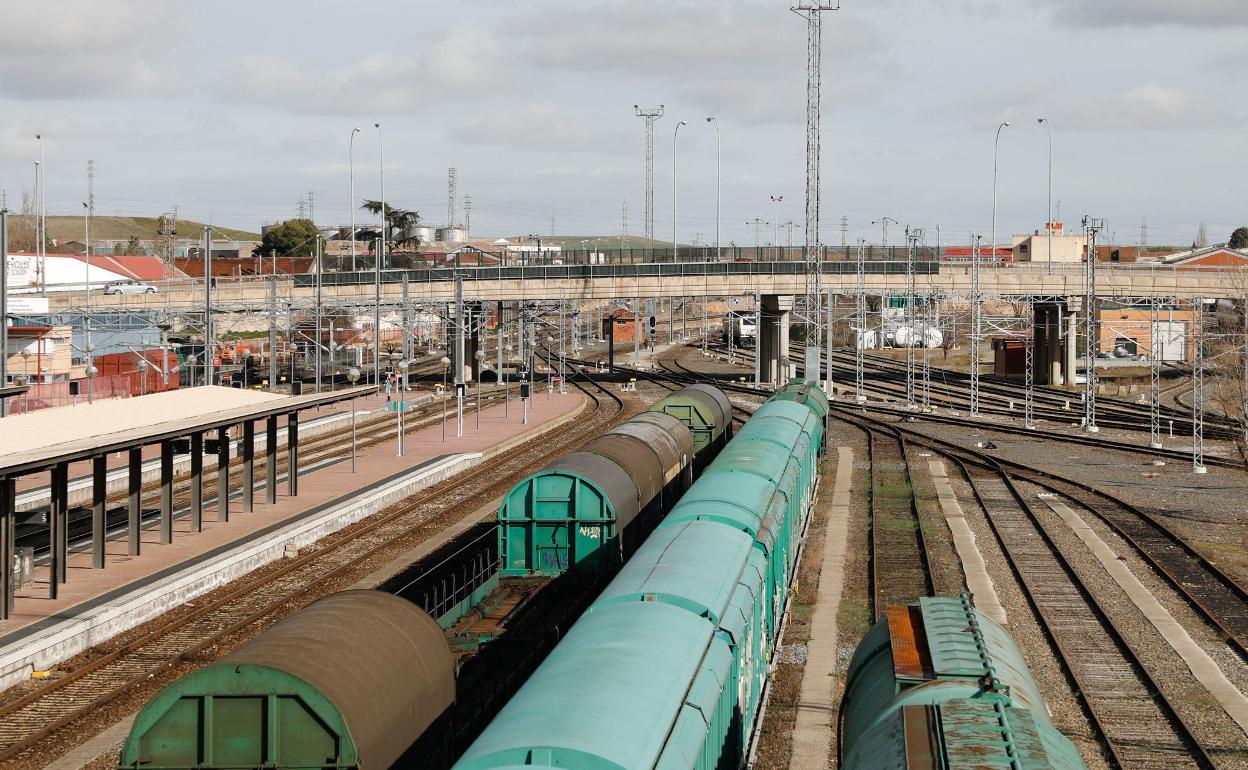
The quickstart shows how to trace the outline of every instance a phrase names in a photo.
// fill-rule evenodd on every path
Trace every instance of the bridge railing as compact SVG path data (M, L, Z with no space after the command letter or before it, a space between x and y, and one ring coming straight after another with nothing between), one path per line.
M771 275L784 276L801 275L806 271L804 262L704 262L613 264L592 264L440 268L397 270L382 270L381 281L386 284L401 282L405 276L410 283L448 282L458 276L467 281L536 280L570 280L616 278L708 277L731 275ZM365 272L327 273L322 276L322 286L373 284L376 280L373 271ZM867 274L906 274L905 262L877 261L863 264ZM826 274L854 274L857 264L848 262L824 262L823 269ZM916 274L927 275L938 274L940 265L935 262L917 262L915 268ZM299 275L293 277L295 287L315 286L316 275Z

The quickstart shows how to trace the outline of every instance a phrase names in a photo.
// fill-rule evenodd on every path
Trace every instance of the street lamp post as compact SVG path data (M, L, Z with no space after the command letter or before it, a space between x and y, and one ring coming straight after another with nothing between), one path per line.
M550 399L553 392L553 373L548 374L547 382L548 400ZM548 335L546 338L546 345L547 355L551 354L551 347L555 341L552 336ZM547 359L548 370L549 368L549 359Z
M138 363L141 376L141 395L145 396L147 389L147 373L149 364L146 358L140 358Z
M94 379L98 374L98 369L94 365L88 364L84 372L88 382L88 403L92 403L92 383Z
M505 398L505 418L509 416L509 403L510 399L509 384L507 380L507 372L505 366L500 366L500 370L502 374ZM506 360L510 361L513 346L509 344L505 346Z
M351 242L350 251L352 272L356 271L357 267L356 260L356 235L354 173L353 158L353 147L355 135L361 132L360 127L354 127L351 133L349 141L349 205L351 213L351 231L350 236Z
M84 348L86 352L87 371L93 369L93 352L94 348L91 337L91 278L90 274L91 262L90 220L91 210L89 202L83 202L84 214L85 260L84 301L86 311L84 322ZM88 375L87 388L88 404L93 403L93 378Z
M1052 124L1049 119L1041 117L1037 119L1038 124L1045 124L1048 130L1048 211L1046 223L1048 250L1047 267L1047 273L1052 275L1053 220L1052 207L1053 154Z
M41 134L36 134L39 150L39 160L36 165L36 209L37 241L36 246L40 276L41 296L47 297L46 246L46 166L44 162L44 154L42 138Z
M782 218L781 209L781 204L783 200L783 195L771 195L770 199L776 206L775 227L773 239L774 244L778 249L778 254L780 245L779 238L779 234L780 222Z
M996 229L998 198L998 171L999 145L1001 133L1003 129L1010 126L1010 122L1001 122L997 128L994 144L993 197L993 202L992 225L990 247L992 251L992 261L995 262L997 253L996 250Z
M396 392L395 403L395 409L397 417L397 457L404 457L404 452L403 442L404 436L403 416L406 406L402 392ZM400 358L395 364L396 368L396 389L401 381L405 381L406 377L407 369L410 363L407 359Z
M478 349L474 354L474 358L478 361L476 378L477 390L476 417L476 429L480 430L481 400L481 379L482 365L485 355L483 350Z
M442 441L446 441L447 403L446 393L447 375L451 361L448 357L442 356L439 360L444 369L443 373L442 388Z
M356 400L353 396L351 400L351 455L352 473L356 472L357 443L356 434ZM353 367L348 370L347 375L349 381L353 389L360 378L362 372L357 368Z
M721 155L720 128L718 120L714 116L710 116L705 119L714 125L716 133L716 168L717 174L716 197L716 234L715 253L717 261L721 259L720 222L721 200L721 183L722 179L721 168Z
M680 127L687 125L687 121L679 121L674 128L673 141L673 262L678 261L677 216L677 174L676 151L676 142Z
M376 253L375 266L374 347L374 369L375 383L380 390L380 366L378 354L380 350L380 272L385 259L388 236L388 221L385 208L384 179L384 135L380 123L375 123L379 138L380 150L379 172L380 190L381 233L380 246Z

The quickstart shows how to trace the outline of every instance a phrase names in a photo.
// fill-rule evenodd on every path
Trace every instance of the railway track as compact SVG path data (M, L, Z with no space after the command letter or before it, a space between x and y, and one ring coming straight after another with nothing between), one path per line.
M910 470L907 442L900 432L880 428L864 421L848 421L860 428L866 435L868 469L867 506L871 568L868 577L875 619L883 618L890 606L907 605L933 593L933 582L927 557L928 549L918 510L914 482Z
M968 481L1000 548L1072 683L1073 688L1117 768L1213 768L1213 762L1188 725L1184 723L1148 671L1049 536L1012 478L1002 470L977 468L957 459L953 460Z
M1021 385L984 378L980 386L982 414L1020 419L1022 415L1025 393ZM1068 424L1080 420L1081 404L1078 394L1044 387L1033 389L1034 417L1039 420ZM933 368L930 383L930 401L935 407L964 411L969 409L969 376L959 372ZM1103 396L1098 401L1098 426L1136 432L1151 431L1147 407ZM906 397L904 364L888 358L869 355L870 381L865 384L865 390L895 402L904 401ZM1206 439L1235 439L1237 427L1236 423L1208 414L1205 429ZM1163 406L1160 411L1161 419L1182 433L1191 434L1191 408L1183 410ZM833 351L834 378L851 382L854 376L853 357ZM737 352L743 359L752 360L753 350L741 349ZM712 345L717 352L726 354L727 348L722 345ZM801 369L803 361L796 356L790 357Z
M1083 582L1043 526L1029 500L1039 491L1058 496L1075 508L1097 517L1124 539L1168 583L1169 587L1243 655L1248 654L1244 635L1248 630L1248 594L1160 521L1112 495L1082 482L993 456L864 414L861 409L833 405L834 416L867 431L870 453L878 454L875 436L894 430L906 440L951 460L967 480L1004 555L1061 664L1079 701L1115 766L1125 768L1215 768L1212 755L1219 749L1202 741L1152 673L1145 650L1135 650L1113 623L1109 609ZM916 564L916 548L908 542L883 544L872 535L872 548L898 548L904 564ZM873 570L879 573L879 555L872 553ZM880 601L878 587L872 586L874 600Z
M1030 438L1046 438L1065 443L1071 443L1103 449L1111 449L1143 455L1153 458L1163 458L1183 462L1191 461L1191 452L1165 448L1157 449L1146 445L1114 440L1101 436L1091 436L1078 433L1053 431L1007 424L986 422L953 415L915 412L902 407L893 407L871 403L870 408L873 413L890 414L911 419L977 428L983 430L1026 436ZM1245 467L1242 461L1206 455L1204 461L1207 466L1241 470ZM1020 416L1020 411L1008 411L1004 414L1016 418ZM1066 413L1066 422L1074 418L1073 413ZM799 372L802 367L799 361Z
M57 732L82 724L81 733L90 734L89 715L105 706L129 706L135 698L172 678L180 670L215 658L235 642L257 634L277 619L336 589L343 580L366 571L385 558L393 557L491 501L528 473L597 434L624 415L624 402L592 379L585 385L574 382L594 403L593 411L570 429L533 439L498 455L493 461L458 475L399 504L388 511L322 540L303 555L242 578L216 593L195 600L193 609L153 622L124 637L99 645L54 679L0 705L0 762L19 760Z

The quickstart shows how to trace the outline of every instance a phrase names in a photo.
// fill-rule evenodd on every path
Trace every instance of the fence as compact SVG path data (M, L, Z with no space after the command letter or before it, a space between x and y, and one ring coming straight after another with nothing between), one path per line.
M71 395L71 385L70 381L31 384L23 395L8 399L8 407L10 415L31 412L47 408L65 406L87 401L87 385L85 380L79 380L79 395L75 396ZM94 378L92 386L92 399L126 398L132 395L131 378L125 375L107 375Z

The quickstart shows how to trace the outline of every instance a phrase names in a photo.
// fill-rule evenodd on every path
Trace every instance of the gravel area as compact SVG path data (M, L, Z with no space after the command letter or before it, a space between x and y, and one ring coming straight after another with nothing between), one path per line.
M1224 468L1212 468L1204 475L1193 474L1189 464L1168 461L1164 466L1154 466L1146 456L1078 444L1067 444L981 429L920 422L907 426L943 439L961 442L992 441L998 448L993 452L1001 457L1097 486L1160 520L1205 557L1242 584L1248 584L1248 516L1242 503L1248 495L1248 472Z
M1161 636L1076 535L1049 506L1041 503L1034 506L1037 517L1132 649L1140 658L1182 718L1203 744L1219 748L1226 754L1220 757L1228 768L1248 768L1248 737L1226 714L1223 708L1192 675L1185 662ZM1089 512L1067 501L1068 505L1112 548L1118 557L1215 661L1234 685L1248 693L1248 666L1160 575L1156 574L1131 546ZM1033 496L1043 490L1022 484L1019 488Z

